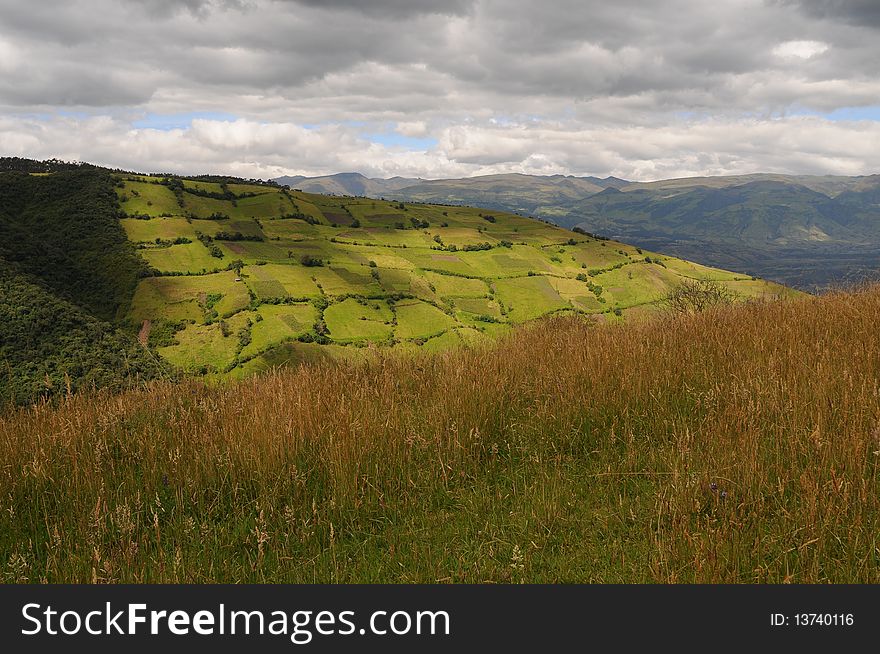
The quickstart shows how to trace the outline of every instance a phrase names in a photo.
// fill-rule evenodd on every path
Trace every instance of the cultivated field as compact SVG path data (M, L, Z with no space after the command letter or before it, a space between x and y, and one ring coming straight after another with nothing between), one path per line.
M684 278L715 279L735 290L741 298L772 297L789 293L778 285L694 264L551 226L523 216L463 207L395 203L363 198L321 196L265 185L232 184L119 175L117 188L126 232L158 276L141 281L127 318L135 330L146 320L151 321L151 342L166 360L190 372L240 375L272 366L271 362L298 361L302 351L313 357L315 348L328 348L319 358L359 357L358 349L377 346L409 352L434 351L496 337L514 326L554 313L591 314L613 322L643 315Z

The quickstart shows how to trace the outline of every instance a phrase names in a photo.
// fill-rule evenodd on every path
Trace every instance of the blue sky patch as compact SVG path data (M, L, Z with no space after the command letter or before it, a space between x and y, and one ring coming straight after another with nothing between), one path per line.
M428 150L437 146L438 142L436 138L426 137L418 138L405 136L395 132L364 132L359 134L364 138L376 143L384 145L388 147L398 147L415 151L419 151Z
M134 127L142 129L153 129L166 131L176 129L185 129L190 127L193 120L200 119L230 121L238 119L234 115L222 112L186 112L188 113L165 114L148 114L142 118L131 122Z

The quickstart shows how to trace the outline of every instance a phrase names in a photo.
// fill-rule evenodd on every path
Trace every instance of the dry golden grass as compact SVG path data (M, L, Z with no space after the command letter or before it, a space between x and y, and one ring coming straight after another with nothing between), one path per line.
M577 318L553 318L525 327L493 346L414 358L379 355L366 363L304 366L217 388L193 382L161 384L119 395L80 395L51 406L17 410L0 419L0 574L5 581L181 582L186 581L334 581L880 582L878 463L880 455L880 286L814 298L727 307L702 314L601 328Z

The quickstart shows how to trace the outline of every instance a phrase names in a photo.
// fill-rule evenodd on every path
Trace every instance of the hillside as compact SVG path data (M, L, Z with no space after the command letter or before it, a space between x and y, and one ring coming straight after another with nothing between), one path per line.
M19 269L42 281L59 296L86 309L102 320L115 320L118 312L126 310L139 278L146 274L146 266L129 243L117 217L117 203L113 180L108 172L90 166L42 174L30 174L22 172L0 172L0 259L14 264Z
M8 403L26 403L89 387L123 389L131 383L147 380L166 373L156 357L138 345L132 333L126 333L113 324L118 313L126 313L138 280L148 271L119 223L112 177L107 172L90 167L51 162L42 163L4 158L0 163L0 178L0 410ZM22 171L30 169L40 171L34 175Z
M0 260L0 411L8 404L29 404L36 400L94 388L124 389L136 383L167 375L167 371L155 357L141 347L132 336L56 295L37 280L19 273Z
M125 320L131 330L139 330L168 362L187 372L241 376L275 366L319 359L358 358L380 346L406 352L434 351L493 338L531 320L561 312L586 314L605 322L641 317L655 311L660 300L685 279L714 279L743 298L773 297L790 292L786 288L744 275L713 269L507 213L480 209L317 195L270 185L220 184L182 179L119 174L117 190L123 215L122 226L154 273L140 282Z
M846 278L854 279L879 267L875 249L880 242L880 213L872 199L877 189L863 185L861 190L846 191L834 197L792 182L760 180L735 185L680 187L642 185L638 188L618 191L611 189L570 205L571 214L558 221L564 225L580 227L674 254L762 275L804 288Z
M880 436L880 341L872 336L880 319L880 288L861 292L739 305L692 316L599 328L575 317L558 317L517 330L489 348L462 349L439 356L382 356L373 361L302 367L215 388L191 379L116 396L74 396L58 406L21 410L0 419L0 571L9 582L572 582L879 583L880 565L875 545L880 523L877 453Z
M508 174L459 179L419 181L394 189L381 187L382 180L371 180L377 190L362 186L356 194L401 200L478 206L536 216L568 227L579 226L584 230L707 265L738 270L811 291L830 283L849 282L877 276L880 265L875 254L880 244L880 175L858 177L764 174L670 179L651 182L629 182L615 178L516 175Z

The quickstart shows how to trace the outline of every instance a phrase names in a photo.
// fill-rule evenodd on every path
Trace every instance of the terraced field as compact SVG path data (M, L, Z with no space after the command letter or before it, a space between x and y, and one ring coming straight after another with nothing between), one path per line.
M396 203L364 198L320 196L270 185L221 183L119 174L117 189L126 232L156 274L139 283L128 317L134 328L150 320L150 339L166 360L189 372L239 376L274 366L317 359L358 356L364 347L386 347L406 351L435 351L496 337L519 324L558 312L591 314L606 322L633 319L655 310L659 300L685 278L717 280L744 298L785 294L790 291L778 285L573 232L518 215L466 207Z

